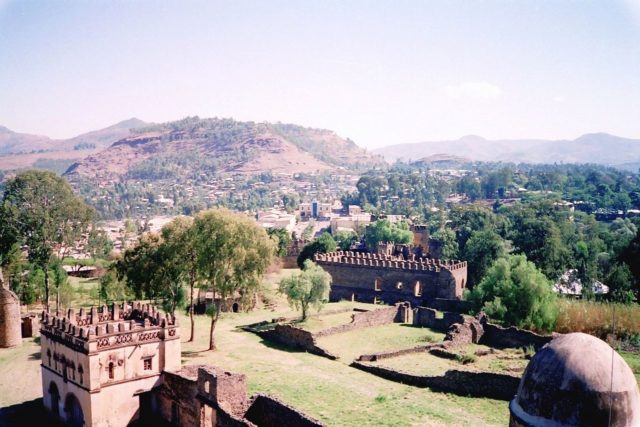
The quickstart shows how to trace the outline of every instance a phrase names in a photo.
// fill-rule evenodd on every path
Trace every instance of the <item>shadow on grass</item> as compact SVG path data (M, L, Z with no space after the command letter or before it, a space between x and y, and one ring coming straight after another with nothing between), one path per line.
M200 357L205 353L214 352L208 349L204 349L202 350L183 351L181 354L182 357L187 358L191 358Z
M7 427L25 427L40 426L63 427L63 424L54 420L52 416L44 409L42 397L41 398L2 408L0 408L0 426Z
M260 343L271 349L282 351L290 353L304 353L308 351L288 346L275 342L264 339L261 339Z

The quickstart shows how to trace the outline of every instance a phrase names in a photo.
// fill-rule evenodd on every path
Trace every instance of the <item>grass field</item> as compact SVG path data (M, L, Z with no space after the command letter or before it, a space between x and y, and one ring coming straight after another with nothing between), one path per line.
M498 350L494 353L481 356L476 356L476 361L471 363L464 364L457 360L446 359L426 353L409 354L393 358L380 360L375 365L402 371L417 375L426 375L430 376L443 375L447 370L480 371L502 373L511 373L522 374L528 363L521 350L510 349L505 351ZM483 346L471 345L466 348L456 349L456 353L473 355L476 350L488 350L488 348Z
M208 345L209 319L203 316L196 317L196 340L192 343L183 343L182 363L187 365L209 364L247 375L249 393L259 392L272 394L332 426L426 426L505 426L508 420L508 403L496 400L469 398L434 392L388 381L348 366L354 354L416 345L442 336L423 329L397 325L391 325L337 335L326 342L345 359L334 361L302 352L288 350L265 342L254 334L242 331L239 326L279 317L294 317L298 315L271 289L266 293L271 300L269 308L246 313L223 313L216 332L218 350L213 352L203 351ZM22 348L0 349L0 408L41 397L39 346L33 339L24 339ZM189 319L182 312L179 316L183 341L188 337ZM90 281L80 280L73 284L75 288L90 289L96 285ZM353 305L345 302L325 306L324 312ZM84 295L80 295L78 302L89 301ZM272 282L280 276L270 276ZM326 322L332 324L337 318Z

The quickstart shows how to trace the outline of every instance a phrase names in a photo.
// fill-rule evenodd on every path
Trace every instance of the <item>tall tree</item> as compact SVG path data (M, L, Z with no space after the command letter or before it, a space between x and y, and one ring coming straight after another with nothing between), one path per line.
M65 179L47 171L27 171L17 175L6 183L2 203L0 207L0 252L4 253L16 243L24 244L27 248L29 260L44 271L44 304L48 310L49 304L49 270L53 255L57 254L61 260L67 252L88 228L95 212L75 195Z
M190 337L188 341L190 342L194 340L195 321L194 320L194 293L198 277L198 257L193 224L193 218L190 217L180 216L164 226L161 232L164 240L165 253L169 261L174 264L176 268L180 270L181 281L187 281L189 290Z
M214 333L220 315L222 303L235 295L239 295L243 298L252 298L258 289L262 275L270 264L275 248L273 241L268 237L266 231L245 215L234 213L225 209L214 209L199 213L194 220L195 243L198 250L198 269L201 277L213 292L214 300L214 310L211 321L209 351L216 348Z
M466 243L464 252L462 259L466 260L468 264L468 282L471 288L479 283L493 263L496 260L507 255L509 248L508 242L502 239L497 233L490 229L477 231L472 233L471 237Z
M304 269L300 272L295 272L290 276L282 279L279 285L279 292L287 297L289 304L302 312L302 321L306 320L309 307L313 306L319 310L328 299L332 277L319 266L315 264L310 260L306 260L304 264Z

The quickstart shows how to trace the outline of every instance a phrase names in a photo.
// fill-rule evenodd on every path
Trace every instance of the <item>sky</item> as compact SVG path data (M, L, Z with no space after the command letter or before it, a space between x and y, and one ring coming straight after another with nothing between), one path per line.
M186 116L231 117L238 120L277 121L331 129L367 148L428 140L445 140L473 134L492 139L509 138L572 139L589 132L604 132L640 139L640 0L509 0L272 1L268 0L190 1L64 1L0 0L0 124L15 131L65 138L104 127L132 117L154 122L177 120Z

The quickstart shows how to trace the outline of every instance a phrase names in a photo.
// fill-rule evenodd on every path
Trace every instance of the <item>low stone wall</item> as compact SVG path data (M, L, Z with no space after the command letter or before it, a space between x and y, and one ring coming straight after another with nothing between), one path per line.
M484 332L480 340L480 344L498 348L519 348L532 346L537 350L547 344L553 339L553 335L540 335L534 332L513 327L506 328L487 322L481 318L481 322Z
M334 360L338 358L338 357L323 349L317 346L314 334L306 330L287 324L277 324L274 329L265 331L256 331L257 334L266 340L278 343L285 346L294 348Z
M279 427L283 426L292 427L324 427L325 425L273 397L261 394L253 396L253 400L245 416L247 420L261 427Z
M376 353L360 355L357 359L359 361L374 361L398 357L403 355L410 354L425 352L429 351L434 348L439 348L444 345L439 343L437 344L432 344L417 346L415 347Z
M438 331L445 332L455 323L464 323L465 316L461 314L453 312L444 312L442 318L437 318L437 312L435 309L424 307L417 307L414 311L413 324L415 325L427 327Z
M384 325L392 323L396 321L401 304L397 304L393 306L369 311L356 312L352 315L352 319L350 323L329 328L315 333L316 337L328 336L340 333L348 332L353 330L370 327Z
M400 383L420 387L427 387L435 391L447 392L463 396L484 397L503 400L511 400L516 393L519 385L520 377L506 374L450 370L441 376L422 376L354 361L350 366L389 380Z

